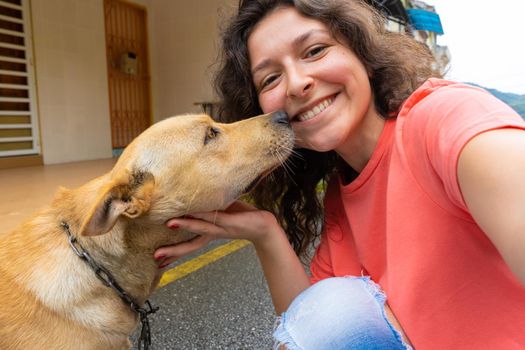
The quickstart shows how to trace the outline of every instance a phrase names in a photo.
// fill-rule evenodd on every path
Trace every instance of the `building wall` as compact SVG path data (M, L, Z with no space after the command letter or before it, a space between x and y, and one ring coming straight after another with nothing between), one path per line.
M106 65L103 6L102 0L32 0L31 5L33 28L33 40L42 147L44 163L49 164L111 157L111 149L108 89Z
M103 0L31 0L33 39L43 158L45 164L50 164L93 159L108 158L112 156L103 5ZM211 83L213 72L212 64L216 58L219 21L229 15L237 6L238 0L201 0L197 1L149 0L128 1L147 8L153 120L157 121L173 115L201 111L193 102L215 100Z
M216 101L211 84L214 69L212 65L217 56L217 46L219 34L219 23L231 13L238 4L238 0L211 0L187 1L156 0L151 2L150 13L150 47L152 67L152 82L154 101L154 120L157 121L173 115L191 112L199 112L201 108L192 103L203 101Z

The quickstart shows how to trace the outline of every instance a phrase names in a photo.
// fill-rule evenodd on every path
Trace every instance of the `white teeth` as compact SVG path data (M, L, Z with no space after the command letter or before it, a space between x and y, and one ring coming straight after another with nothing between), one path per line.
M317 105L310 110L300 114L297 118L301 121L305 121L310 119L314 117L325 109L332 103L334 99L332 98L328 98Z

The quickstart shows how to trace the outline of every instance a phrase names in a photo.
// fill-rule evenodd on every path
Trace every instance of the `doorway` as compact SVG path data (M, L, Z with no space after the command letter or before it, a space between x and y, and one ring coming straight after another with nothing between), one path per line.
M152 124L151 112L150 74L149 70L146 9L141 6L118 0L104 0L104 5L108 78L112 142L113 149L117 151L125 147L139 134Z

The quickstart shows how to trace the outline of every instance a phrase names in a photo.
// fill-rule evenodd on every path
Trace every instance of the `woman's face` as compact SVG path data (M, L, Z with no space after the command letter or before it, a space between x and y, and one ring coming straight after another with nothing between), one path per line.
M248 39L248 48L253 80L258 93L258 97L261 108L266 113L277 110L285 110L288 114L297 139L297 146L322 152L332 150L340 151L357 146L366 124L362 122L371 114L376 115L367 71L354 52L333 37L326 25L317 20L303 16L292 7L283 7L275 10L262 19L255 27Z

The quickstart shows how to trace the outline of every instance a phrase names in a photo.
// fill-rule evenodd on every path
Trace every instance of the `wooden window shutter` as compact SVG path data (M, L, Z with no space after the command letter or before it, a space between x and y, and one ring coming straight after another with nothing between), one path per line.
M36 94L32 51L30 14L28 0L0 0L0 157L31 155L40 153Z

